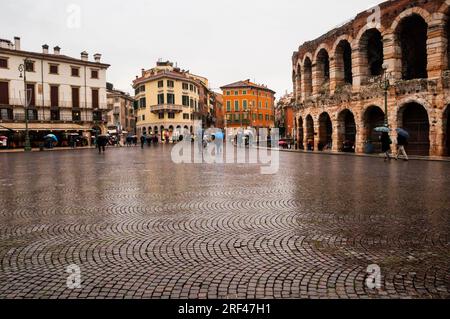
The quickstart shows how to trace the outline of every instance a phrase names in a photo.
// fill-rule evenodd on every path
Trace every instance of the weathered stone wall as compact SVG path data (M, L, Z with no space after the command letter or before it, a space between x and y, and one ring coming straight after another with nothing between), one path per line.
M370 136L371 123L367 111L373 106L377 106L384 112L385 107L383 83L388 78L390 83L387 101L388 124L394 130L398 127L403 127L403 117L408 116L408 124L417 127L418 139L424 139L425 129L428 133L429 155L448 155L447 131L448 109L450 102L448 55L448 19L450 0L411 1L407 0L382 2L379 7L357 15L355 19L339 28L333 30L317 39L304 44L293 54L293 81L296 104L299 110L296 115L297 136L301 147L307 147L308 140L313 136L315 149L319 148L319 143L324 141L323 130L319 118L321 114L326 113L330 116L332 125L332 151L339 151L345 138L346 127L341 115L348 110L353 114L356 128L355 148L357 152L363 152L365 143ZM423 45L426 56L425 67L416 61L419 54L404 57L406 40L405 21L417 27L417 35L421 29L427 35L423 43L415 42L409 44L414 48ZM351 48L351 81L346 84L344 73L343 50L347 42ZM414 118L417 114L408 114L411 103L419 104L426 110L429 127ZM426 69L427 78L406 78L406 68L413 71L421 65ZM382 60L378 59L372 42L377 32L381 34ZM329 79L324 77L323 62L324 50L329 54ZM313 120L314 132L306 130L306 118L310 115ZM376 70L382 63L385 70L379 74Z

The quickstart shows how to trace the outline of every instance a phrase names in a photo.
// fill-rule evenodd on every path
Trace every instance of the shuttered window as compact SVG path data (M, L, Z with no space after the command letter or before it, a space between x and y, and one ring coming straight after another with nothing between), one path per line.
M49 73L52 74L58 74L58 65L50 65L50 69Z
M8 60L3 58L0 58L0 68L8 68Z
M92 107L95 109L99 108L99 91L97 89L93 89L92 92Z
M7 82L0 82L0 105L8 105L9 103L9 83Z
M59 106L59 87L57 86L52 86L50 87L51 99L51 106Z
M79 92L79 88L72 88L72 104L73 108L78 108L80 107Z
M36 105L35 100L35 85L33 84L27 84L27 101L29 102L29 106L34 106Z

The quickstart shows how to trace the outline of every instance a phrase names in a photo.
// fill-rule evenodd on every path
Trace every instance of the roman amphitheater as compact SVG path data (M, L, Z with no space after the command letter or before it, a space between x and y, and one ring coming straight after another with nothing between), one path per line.
M449 118L450 92L450 45L450 0L397 0L385 2L374 8L359 14L351 21L331 31L315 40L303 43L293 55L293 80L297 111L295 122L299 147L304 149L325 150L337 152L344 150L344 145L352 145L351 151L358 153L379 151L378 135L373 129L387 122L392 131L400 127L411 133L407 152L414 155L449 156L450 150ZM385 95L388 100L385 107Z

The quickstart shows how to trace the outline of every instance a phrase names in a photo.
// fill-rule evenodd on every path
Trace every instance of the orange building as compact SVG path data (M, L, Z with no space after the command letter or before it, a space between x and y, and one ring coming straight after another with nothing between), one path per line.
M265 128L275 128L275 123L274 110L275 92L262 85L258 85L247 80L234 83L221 87L223 94L223 105L225 112L225 127L230 128L244 128L251 127L256 129Z

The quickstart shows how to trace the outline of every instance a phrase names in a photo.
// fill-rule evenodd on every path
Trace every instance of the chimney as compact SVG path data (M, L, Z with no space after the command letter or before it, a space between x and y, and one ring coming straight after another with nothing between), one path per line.
M45 45L42 46L43 52L43 54L48 54L49 52L49 46L45 44Z
M144 70L142 67L141 72L142 78L145 74L145 68Z
M102 55L98 53L94 55L94 58L96 63L100 63Z
M20 37L14 37L14 44L15 50L21 50L21 41Z
M84 61L88 61L88 57L89 57L88 53L85 51L84 50L81 54L81 60Z
M56 55L60 55L61 48L59 46L55 46L57 47L54 47L54 54Z

